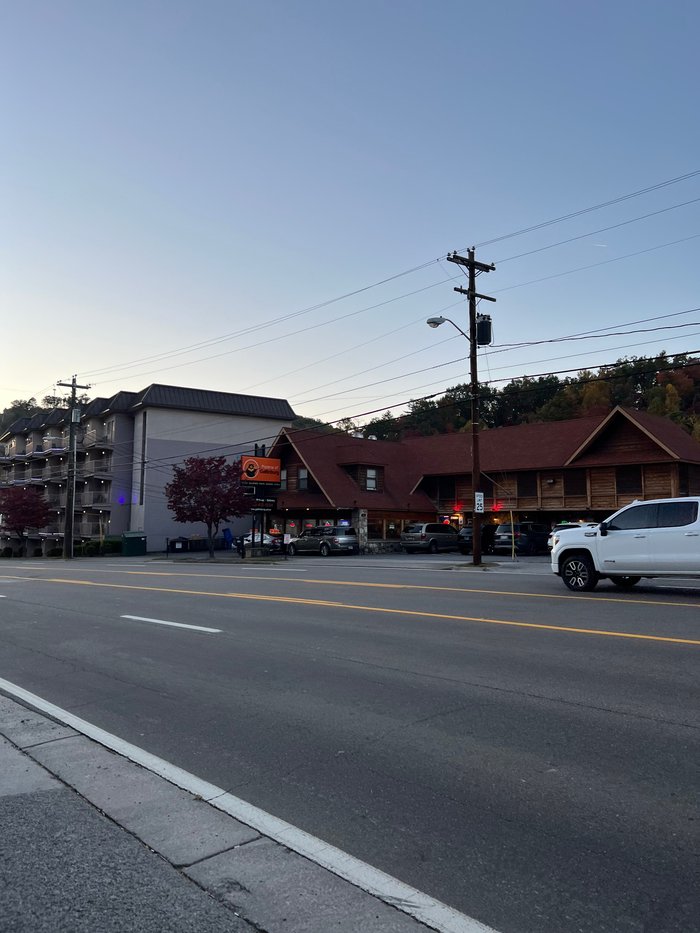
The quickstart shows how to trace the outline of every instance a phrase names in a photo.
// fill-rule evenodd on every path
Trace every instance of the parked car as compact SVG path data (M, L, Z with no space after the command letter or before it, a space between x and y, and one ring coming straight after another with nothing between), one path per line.
M547 551L547 541L549 534L549 529L546 525L530 522L508 523L498 526L494 539L494 552L503 552L512 553L513 547L518 554L535 554Z
M597 523L585 523L581 522L573 523L562 522L554 526L548 538L547 545L550 551L552 550L555 535L562 531L570 529L579 529L583 527L593 528L597 527Z
M495 535L497 526L491 523L482 525L481 532L481 536L482 554L488 554L493 553ZM461 554L471 554L473 547L473 526L467 525L460 529L458 536L459 540L458 546Z
M303 531L299 537L293 538L287 546L287 554L290 555L311 553L326 557L333 553L359 553L359 540L354 528L347 526L319 526Z
M648 578L668 576L700 579L700 497L684 497L632 502L593 528L569 529L555 536L551 557L552 571L561 577L567 588L576 591L591 591L601 578L608 578L618 587L631 588L643 577Z
M261 546L270 547L279 546L279 540L276 538L266 533L262 537L262 544L261 541L261 536L260 532L256 532L255 537L255 544L257 547ZM252 531L243 538L246 547L251 547L253 542Z
M459 546L459 537L457 529L451 525L439 523L415 523L406 527L400 537L400 547L407 553L413 553L417 551L422 551L433 553L440 551L457 550Z

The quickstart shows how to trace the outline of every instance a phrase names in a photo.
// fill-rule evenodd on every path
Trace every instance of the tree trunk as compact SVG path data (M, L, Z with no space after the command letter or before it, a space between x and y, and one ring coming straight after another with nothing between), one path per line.
M208 541L209 555L210 559L214 560L214 535L213 528L212 524L207 524L207 533Z

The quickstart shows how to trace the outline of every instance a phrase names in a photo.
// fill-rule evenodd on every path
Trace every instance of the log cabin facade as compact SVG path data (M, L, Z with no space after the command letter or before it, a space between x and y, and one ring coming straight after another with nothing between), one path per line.
M520 425L483 431L479 437L486 522L533 520L553 524L558 521L599 521L632 500L700 494L700 445L669 419L618 407L605 416L590 416L567 421ZM366 539L397 540L403 527L413 521L448 521L458 526L472 519L471 435L460 433L405 439L399 442L379 441L344 434L282 429L269 454L281 459L283 480L272 522L280 530L294 534L314 524L353 524Z

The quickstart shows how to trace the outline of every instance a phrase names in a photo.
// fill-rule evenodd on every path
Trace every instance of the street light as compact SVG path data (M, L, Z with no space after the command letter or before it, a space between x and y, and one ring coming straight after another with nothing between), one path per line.
M428 318L426 322L431 328L436 328L447 322L451 324L470 344L470 405L472 445L472 485L473 489L472 530L472 562L474 566L480 566L482 561L481 536L481 514L483 510L483 496L481 500L481 510L477 510L477 495L481 496L481 478L479 436L479 416L478 393L476 314L471 313L470 307L470 334L466 333L460 326L450 319L442 316Z

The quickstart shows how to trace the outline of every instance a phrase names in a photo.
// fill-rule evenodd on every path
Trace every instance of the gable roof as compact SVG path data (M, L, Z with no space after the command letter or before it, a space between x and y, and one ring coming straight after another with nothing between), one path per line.
M135 398L130 407L132 410L152 407L196 411L210 413L265 418L287 421L292 421L296 416L288 402L283 399L238 394L158 384L153 384L135 394Z
M643 434L651 447L657 448L659 460L680 460L692 462L700 462L700 446L684 429L667 418L618 406L603 418L591 433L569 457L564 465L570 465L575 461L585 461L586 465L609 462L611 458L601 451L596 451L596 444L612 426L614 420L624 420ZM635 453L630 451L630 460L636 461Z
M272 446L270 456L278 456L284 443L290 443L309 470L330 505L365 507L376 509L424 510L434 508L425 495L416 489L425 476L470 474L472 469L472 438L470 432L409 438L399 441L372 441L338 432L320 432L312 429L292 430L284 428ZM658 461L678 460L700 464L700 445L677 425L665 418L618 407L606 416L597 415L557 422L527 424L480 431L480 454L483 473L494 473L575 468L579 462L588 466L627 462L618 453L595 449L596 443L618 418L645 435L650 449L658 449ZM382 493L362 491L346 468L354 465L385 466L385 487ZM284 507L284 499L299 507L318 504L318 495L299 491L279 494L277 503ZM632 451L629 456L639 458Z
M325 433L309 429L293 430L284 428L272 446L269 456L277 456L286 441L290 444L306 466L330 505L334 507L364 507L376 510L397 510L434 511L434 505L423 492L412 492L418 467L409 451L405 450L400 443L389 441L374 441L363 438L355 438L342 432ZM384 491L368 491L361 489L346 468L355 465L384 467ZM302 491L289 492L278 492L278 506L284 508L286 500L295 506L318 505L318 496Z

